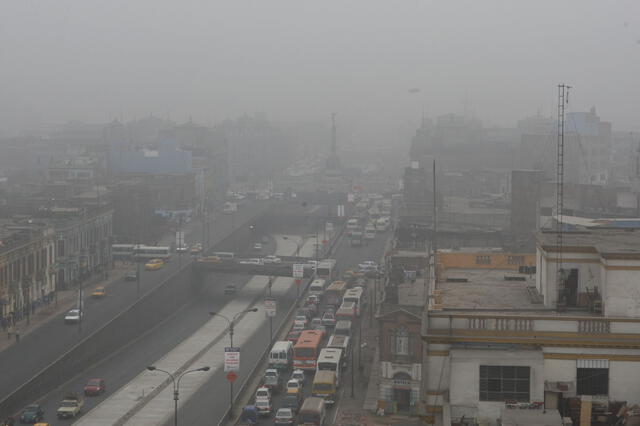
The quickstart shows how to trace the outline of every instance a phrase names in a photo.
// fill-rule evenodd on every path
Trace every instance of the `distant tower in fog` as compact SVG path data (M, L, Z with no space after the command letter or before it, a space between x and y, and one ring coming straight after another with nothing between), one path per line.
M332 120L332 131L331 150L327 162L327 169L340 169L340 162L337 153L337 143L335 118L337 114L333 112L331 116Z

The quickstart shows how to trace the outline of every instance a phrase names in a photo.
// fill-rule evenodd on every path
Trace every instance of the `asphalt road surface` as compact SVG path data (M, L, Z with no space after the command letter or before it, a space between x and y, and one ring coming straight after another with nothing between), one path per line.
M177 311L143 336L107 359L78 374L68 382L38 401L45 411L45 420L54 425L68 425L78 419L61 420L56 418L55 413L66 391L82 392L84 385L92 378L105 378L107 391L99 396L85 397L82 413L87 413L113 392L125 385L148 366L151 365L196 331L211 318L208 312L220 310L232 298L243 298L242 289L252 276L219 273L209 275L206 289L194 300ZM224 295L224 287L231 283L236 284L238 291L235 296ZM273 253L275 245L272 241L263 247L263 254Z
M221 420L229 405L229 385L223 372L218 372L191 398L182 406L179 415L179 423L191 425L215 425ZM385 245L390 233L376 234L376 239L361 247L351 247L347 238L342 238L338 243L332 257L337 260L338 273L341 275L343 271L355 267L364 260L373 260L377 262L384 253ZM262 317L262 327L255 332L250 341L251 343L241 348L242 356L240 379L246 376L249 372L260 360L261 356L270 342L268 337L269 333L268 321ZM275 331L284 321L284 316L296 299L296 289L292 288L288 293L278 300L278 315L274 320L273 326ZM273 424L273 415L262 419L261 424ZM273 404L274 409L279 408L281 395L276 395ZM341 380L341 390L345 389L349 379L346 377ZM313 378L311 374L308 379L305 391L309 391L311 387L310 382ZM261 376L265 372L260 370L257 374ZM173 421L168 421L165 426L170 426ZM242 407L235 407L235 412L239 411Z
M109 286L107 297L101 300L93 300L89 297L85 297L84 308L85 312L80 333L78 326L64 324L64 314L58 315L21 338L20 342L11 346L0 353L0 365L2 365L2 378L0 382L0 400L5 397L48 365L63 354L83 337L95 331L128 307L135 301L137 293L136 282L120 280ZM179 259L175 258L159 271L143 271L140 280L141 285L140 294L143 294L160 284L164 278L179 268ZM211 242L218 242L231 230L232 216L220 214L211 227ZM236 226L256 213L257 205L247 204L241 208L233 219ZM194 224L192 232L186 236L187 242L201 241L202 230L200 224ZM184 255L184 265L188 260L188 255Z
M221 309L231 297L242 298L242 288L251 277L246 275L239 276L228 274L212 274L207 290L202 297L183 307L152 330L114 355L98 364L80 373L69 382L52 392L39 402L45 410L45 420L54 425L70 425L77 419L58 420L55 414L65 392L70 390L80 392L90 378L105 378L107 390L103 395L94 397L85 397L84 413L88 412L113 392L125 385L148 366L154 363L177 345L187 336L191 335L210 319L209 312ZM238 287L238 293L234 296L224 295L224 287L228 283L235 283Z

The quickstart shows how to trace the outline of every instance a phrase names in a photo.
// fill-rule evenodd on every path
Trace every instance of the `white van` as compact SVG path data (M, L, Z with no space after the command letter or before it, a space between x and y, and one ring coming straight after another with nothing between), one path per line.
M285 370L291 367L293 359L293 343L290 341L278 341L274 343L269 354L269 358L268 362L270 368L274 368L282 370Z
M311 282L311 283L309 287L309 294L314 295L314 294L320 297L322 296L325 290L326 281L323 279L316 279Z

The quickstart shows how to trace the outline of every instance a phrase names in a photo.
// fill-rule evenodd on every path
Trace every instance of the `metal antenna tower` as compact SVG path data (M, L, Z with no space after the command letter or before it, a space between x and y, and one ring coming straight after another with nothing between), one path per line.
M562 274L563 227L563 191L564 169L564 138L565 116L565 107L568 102L570 86L561 83L558 87L557 147L556 205L556 274L558 293L558 305L564 305L566 301L564 281Z

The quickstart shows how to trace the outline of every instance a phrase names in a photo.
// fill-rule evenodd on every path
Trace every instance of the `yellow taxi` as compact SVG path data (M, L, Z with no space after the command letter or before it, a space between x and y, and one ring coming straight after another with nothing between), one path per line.
M145 270L150 271L157 270L161 269L164 265L164 261L161 259L153 259L148 261L145 265Z
M106 288L103 286L98 286L100 287L96 287L91 296L94 298L102 298L106 296Z

